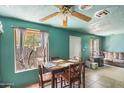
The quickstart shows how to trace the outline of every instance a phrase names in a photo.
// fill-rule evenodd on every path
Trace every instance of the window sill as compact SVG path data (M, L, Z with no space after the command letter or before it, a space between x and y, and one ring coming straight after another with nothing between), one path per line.
M24 70L16 71L14 72L16 73L21 73L29 71L39 69L37 68L33 68L31 69Z

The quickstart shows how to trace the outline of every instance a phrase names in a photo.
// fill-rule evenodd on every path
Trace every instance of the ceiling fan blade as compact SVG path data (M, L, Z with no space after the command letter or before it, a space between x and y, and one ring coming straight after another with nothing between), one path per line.
M57 15L58 13L59 15L59 12L55 12L55 13L49 15L45 17L40 19L40 21L45 21Z
M68 20L67 15L65 19L63 19L63 27L67 27Z
M72 15L82 20L89 22L92 18L85 15L75 11L71 13Z

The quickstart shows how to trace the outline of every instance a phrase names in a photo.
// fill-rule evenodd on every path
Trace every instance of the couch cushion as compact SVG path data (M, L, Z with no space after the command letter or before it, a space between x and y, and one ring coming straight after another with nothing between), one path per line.
M115 52L113 52L113 59L118 59L119 57L119 53Z
M123 60L124 58L124 53L119 53L119 58L117 59Z
M104 52L105 57L104 60L107 61L112 61L112 52Z
M113 59L113 62L118 63L124 63L124 60L117 59Z
M108 58L108 52L104 52L105 58L105 59Z
M112 52L108 52L108 58L111 62L113 59L113 53Z

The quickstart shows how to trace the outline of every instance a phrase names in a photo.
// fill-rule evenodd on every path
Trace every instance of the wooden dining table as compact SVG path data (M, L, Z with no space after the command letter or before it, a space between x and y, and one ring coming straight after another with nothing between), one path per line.
M60 74L60 73L64 72L64 70L68 68L70 64L76 64L80 62L66 60L63 60L59 59L61 60L56 60L48 62L46 62L48 63L44 65L45 69L48 71L52 73L52 88L55 88L55 76L56 74ZM85 87L85 65L86 64L82 63L83 64L82 73L83 87L84 89Z

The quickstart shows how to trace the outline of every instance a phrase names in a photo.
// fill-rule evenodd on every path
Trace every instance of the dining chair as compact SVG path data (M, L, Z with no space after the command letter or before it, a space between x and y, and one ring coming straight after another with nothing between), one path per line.
M80 62L81 63L71 64L68 69L67 68L63 74L61 74L61 86L62 88L68 86L71 88L74 87L75 83L78 83L78 87L80 88L81 82L81 77L82 67L82 63ZM66 83L64 83L65 84L63 87L63 81L65 82L66 80L67 84L67 86Z
M49 82L51 83L52 79L52 75L51 72L47 72L46 73L45 68L42 64L38 66L39 70L39 86L40 88L44 88L44 84L46 83L50 83ZM55 75L55 84L57 88L57 77Z

